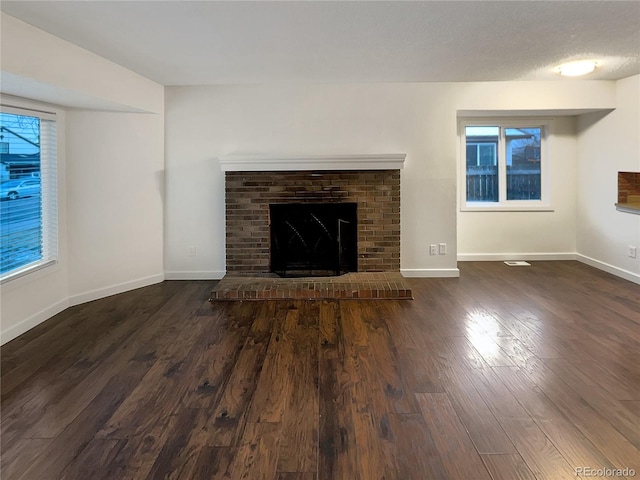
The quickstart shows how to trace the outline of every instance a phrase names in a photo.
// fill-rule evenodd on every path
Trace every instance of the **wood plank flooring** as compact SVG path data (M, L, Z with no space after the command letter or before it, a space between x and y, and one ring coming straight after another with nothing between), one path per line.
M534 262L531 267L515 268L499 263L460 263L460 279L408 279L416 300L372 300L270 301L207 303L213 282L195 281L167 282L70 308L1 348L2 480L92 479L439 480L509 480L597 478L629 478L640 477L640 287L576 262Z

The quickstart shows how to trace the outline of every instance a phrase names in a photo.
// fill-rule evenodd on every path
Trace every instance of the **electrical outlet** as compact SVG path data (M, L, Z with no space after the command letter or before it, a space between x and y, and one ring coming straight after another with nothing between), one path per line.
M631 258L635 259L637 256L637 247L629 245L628 248L628 256Z
M446 255L447 253L447 244L445 243L439 243L439 255Z
M195 257L196 255L196 247L194 246L188 246L188 248L187 253L189 257Z
M437 255L438 253L437 249L437 245L435 244L431 244L430 247L430 255Z

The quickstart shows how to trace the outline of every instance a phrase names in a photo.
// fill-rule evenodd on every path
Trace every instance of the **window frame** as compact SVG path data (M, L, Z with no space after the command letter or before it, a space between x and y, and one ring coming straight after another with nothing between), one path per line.
M480 117L459 119L458 126L459 148L459 160L458 164L459 178L459 209L464 212L479 211L553 211L550 200L548 152L548 139L550 120L542 118L511 118ZM541 133L540 142L540 166L541 196L540 200L507 200L507 164L505 130L509 128L540 128ZM499 127L499 138L496 151L497 155L498 179L498 202L467 201L467 166L466 143L466 128L474 126Z
M59 197L58 181L60 156L59 150L61 130L59 125L60 119L55 109L46 110L46 106L35 105L30 102L11 101L4 98L0 104L0 112L10 114L34 117L38 117L41 122L41 136L42 134L42 121L54 122L54 129L52 135L56 142L49 145L52 154L43 158L41 150L40 165L41 205L41 214L40 219L43 231L41 242L43 257L39 260L27 264L0 275L0 285L4 285L39 271L53 267L57 267L59 260L59 213L58 209Z
M470 144L476 146L476 159L475 166L482 166L481 161L480 147L484 146L491 146L493 151L494 156L497 158L498 153L497 152L497 147L495 143L489 142L485 142L479 141L481 142L477 142ZM465 156L466 156L468 145L465 141ZM469 166L468 165L465 157L465 165Z

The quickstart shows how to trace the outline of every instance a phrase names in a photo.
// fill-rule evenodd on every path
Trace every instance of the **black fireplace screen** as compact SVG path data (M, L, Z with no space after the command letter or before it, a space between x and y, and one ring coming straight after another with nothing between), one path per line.
M270 240L271 271L283 276L296 276L307 275L311 276L340 275L341 273L357 271L357 203L350 203L296 204L270 204Z

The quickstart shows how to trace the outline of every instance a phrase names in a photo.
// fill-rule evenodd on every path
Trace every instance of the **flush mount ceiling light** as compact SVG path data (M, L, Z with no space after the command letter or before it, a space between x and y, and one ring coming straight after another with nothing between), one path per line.
M563 76L579 76L587 74L593 72L598 65L598 60L579 60L562 64L554 68L555 72Z

